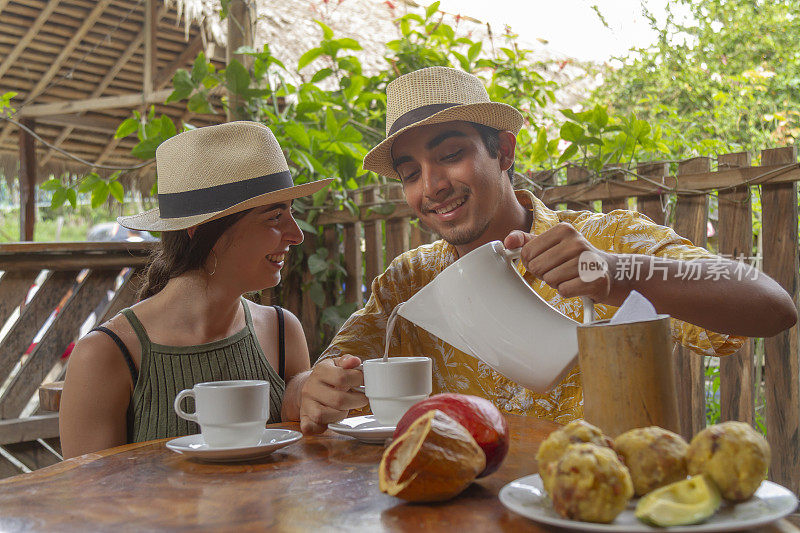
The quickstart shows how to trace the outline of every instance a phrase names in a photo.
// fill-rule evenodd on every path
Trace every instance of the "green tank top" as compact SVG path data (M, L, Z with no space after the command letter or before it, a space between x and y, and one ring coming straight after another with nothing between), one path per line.
M242 300L247 325L232 336L212 342L194 346L168 346L151 342L143 326L131 309L125 309L121 312L128 320L135 331L141 344L141 364L128 411L128 443L200 433L200 428L197 424L178 417L173 408L174 399L181 390L191 388L198 382L233 380L267 380L270 384L270 416L268 423L280 422L282 401L285 390L285 382L269 364L261 348L254 330L251 315L246 300ZM188 398L183 408L189 412L194 412L194 399Z

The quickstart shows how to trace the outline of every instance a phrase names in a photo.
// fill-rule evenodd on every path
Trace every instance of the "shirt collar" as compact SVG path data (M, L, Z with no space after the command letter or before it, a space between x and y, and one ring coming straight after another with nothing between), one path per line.
M518 201L527 209L534 213L533 222L530 232L535 235L540 235L560 222L556 211L550 209L530 191L526 190L515 190L515 194Z

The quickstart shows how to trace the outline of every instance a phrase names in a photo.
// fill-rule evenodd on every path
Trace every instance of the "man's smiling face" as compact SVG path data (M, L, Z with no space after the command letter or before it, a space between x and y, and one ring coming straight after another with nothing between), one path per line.
M509 132L501 132L501 148L498 154L490 154L478 131L470 123L458 121L416 127L398 137L392 147L392 161L402 183L407 203L415 211L421 222L453 245L473 247L498 237L492 235L492 225L500 225L503 214L500 209L506 188L510 190L511 186L504 170L510 167L513 160L514 138ZM507 153L510 142L510 159Z

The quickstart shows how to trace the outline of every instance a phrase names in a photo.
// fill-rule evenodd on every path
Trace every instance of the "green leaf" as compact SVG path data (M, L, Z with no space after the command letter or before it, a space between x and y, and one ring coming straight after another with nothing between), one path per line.
M178 101L185 99L194 91L197 86L197 84L192 78L190 74L185 69L179 69L173 76L172 81L173 91L167 99L167 102Z
M77 208L77 194L75 190L69 187L66 191L66 197L70 204L73 209Z
M56 209L62 206L67 199L67 188L62 187L55 191L51 199L51 203L50 208L52 209Z
M576 113L569 109L564 109L560 110L561 115L562 114L567 118L571 120L576 122L580 122L580 120L576 114Z
M234 93L241 94L249 87L251 79L247 70L239 61L232 59L225 70L226 87Z
M187 109L191 112L199 114L214 114L214 111L209 103L207 98L204 92L198 92L193 94L187 105Z
M573 122L568 121L563 124L560 130L560 137L565 140L575 143L580 141L584 136L584 132L583 128L579 125Z
M205 54L201 51L197 56L194 62L192 69L191 76L191 80L195 86L199 84L209 73L208 64L206 60Z
M298 70L300 70L309 64L321 55L322 55L323 51L320 47L316 48L313 48L304 53L298 60Z
M290 123L286 123L284 128L286 133L290 138L301 146L306 149L310 149L310 139L305 128L301 124L294 122Z
M140 142L131 150L131 154L138 158L146 160L154 158L156 149L163 139L159 138L150 138Z
M326 110L325 125L326 130L332 138L336 138L339 131L339 126L338 122L335 117L333 110L329 106Z
M51 178L40 185L40 189L48 191L56 191L63 187L63 185L59 179L55 178Z
M321 284L317 282L312 282L309 288L309 295L314 303L319 307L324 307L325 303L325 293L323 288Z
M297 115L301 116L318 111L323 108L323 104L316 102L311 102L306 101L298 103L295 109Z
M342 142L355 143L359 143L363 139L363 135L351 125L349 124L342 129L337 137L338 140Z
M220 82L216 75L209 75L202 79L202 84L204 88L209 89L218 86Z
M578 150L577 144L573 143L566 149L558 160L556 165L560 165L572 158L576 154Z
M316 83L328 77L333 74L332 69L328 68L323 68L314 74L311 79L311 83Z
M315 254L308 257L308 265L309 271L312 275L316 275L328 269L328 261L323 257L317 254Z
M366 83L365 77L361 76L352 76L349 80L349 85L344 89L344 93L347 100L351 101L357 98L360 94Z
M97 184L97 183L101 181L99 177L96 173L90 173L82 180L78 190L79 193L86 193L92 191Z
M329 40L333 38L334 34L333 30L328 26L322 22L318 20L313 20L322 28L323 32L323 35L324 39Z
M478 56L481 50L482 46L482 42L476 42L470 46L467 53L467 57L469 58L470 62L474 62Z
M119 181L111 181L108 186L110 194L119 202L122 203L124 202L124 189L122 185Z
M310 233L316 235L318 234L316 227L310 224L304 220L297 217L295 220L298 226L302 231L306 233Z
M101 181L98 186L94 188L92 192L91 199L91 205L93 209L96 209L104 204L107 200L110 192L110 188L105 182Z
M592 111L592 121L597 128L600 129L604 128L608 123L609 117L606 108L597 104Z
M245 45L238 47L234 52L234 54L244 55L242 54L252 55L257 54L256 50L252 47L250 46Z
M339 48L342 49L354 50L358 51L363 49L359 42L351 38L340 38L335 41Z
M134 133L138 130L139 124L137 120L133 118L128 118L121 123L118 127L115 133L114 138L119 139L126 137L129 135Z
M440 2L438 1L429 5L426 9L426 20L431 18L439 9Z
M176 128L170 117L166 115L162 115L161 120L161 136L163 140L165 140L177 134Z
M470 60L462 54L461 54L453 50L452 49L451 53L458 61L462 69L466 71L470 70Z

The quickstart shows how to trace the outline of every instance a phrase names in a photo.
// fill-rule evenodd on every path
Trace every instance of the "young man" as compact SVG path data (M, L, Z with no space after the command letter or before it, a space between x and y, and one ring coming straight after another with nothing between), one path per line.
M609 318L633 288L649 299L660 313L671 314L674 339L700 354L722 356L736 352L747 336L771 336L793 325L798 317L791 297L771 278L739 263L718 258L636 212L618 210L608 214L551 210L528 191L513 191L511 180L516 138L524 119L512 106L491 102L481 82L475 76L450 68L432 67L401 76L387 86L387 138L366 155L363 167L401 181L406 199L421 221L443 239L400 255L373 284L368 304L349 318L312 370L297 377L287 387L285 403L290 401L305 433L317 433L368 403L364 395L351 389L363 383L361 371L354 369L362 360L383 355L387 316L398 303L403 303L459 257L488 242L501 239L508 249L521 248L526 281L548 302L576 320L582 321L581 295L592 298L598 318ZM425 355L433 358L433 392L459 392L487 397L503 411L566 422L582 416L582 392L579 368L573 369L553 390L539 396L405 320L398 320L390 349L391 355ZM606 276L583 282L578 271L578 259L582 252L592 252L609 266ZM639 275L615 275L636 262ZM695 275L686 278L687 260L706 259L691 262Z

